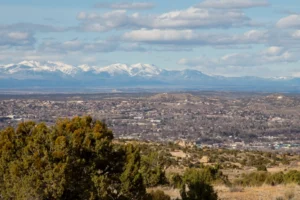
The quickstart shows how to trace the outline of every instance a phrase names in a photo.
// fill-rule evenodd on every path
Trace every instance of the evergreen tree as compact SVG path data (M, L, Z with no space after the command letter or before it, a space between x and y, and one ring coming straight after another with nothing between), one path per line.
M93 121L91 117L76 117L70 120L68 119L59 120L54 127L47 127L44 123L36 124L32 122L21 123L16 130L10 127L0 132L0 199L50 199L91 199L99 199L103 200L120 199L124 200L135 199L142 199L146 193L142 177L140 173L140 159L139 150L130 145L126 147L119 147L112 144L113 135L111 131L107 129L106 125L99 121Z
M144 180L144 184L148 187L154 187L160 184L164 184L166 181L165 173L163 169L164 166L162 162L163 158L158 156L160 155L156 152L152 152L144 156L142 156L142 161L141 172L143 176Z
M122 183L122 188L121 190L122 194L130 199L134 199L139 200L137 199L142 199L145 197L146 191L144 187L142 174L138 171L140 171L140 158L139 149L135 147L132 145L128 145L126 148L126 164L124 168L124 171L120 178L120 179Z

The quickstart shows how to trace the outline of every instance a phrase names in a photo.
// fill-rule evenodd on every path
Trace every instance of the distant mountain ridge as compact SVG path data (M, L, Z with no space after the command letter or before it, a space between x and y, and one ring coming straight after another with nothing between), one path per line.
M47 61L43 62L33 61L23 61L16 64L0 65L0 88L28 88L32 87L41 88L59 88L63 87L82 88L92 87L109 88L135 87L140 88L146 87L149 88L160 88L164 87L173 88L177 88L209 90L213 90L268 91L300 91L300 79L288 77L260 78L258 77L234 77L210 76L205 74L200 71L191 69L179 70L169 70L163 69L151 64L145 64L139 63L130 65L118 63L102 67L97 66L81 65L76 66L70 65L60 62Z
M45 61L47 62L29 61L23 61L16 64L12 64L4 65L0 66L0 71L1 75L5 75L7 76L12 75L12 77L19 75L25 75L23 79L28 79L27 75L31 72L34 74L55 73L60 73L66 76L75 77L78 75L81 75L85 73L91 73L96 75L103 73L109 74L111 76L123 75L128 76L135 77L133 76L149 77L159 75L163 70L153 65L140 63L131 65L124 64L118 63L107 66L101 67L85 65L74 66L59 62Z

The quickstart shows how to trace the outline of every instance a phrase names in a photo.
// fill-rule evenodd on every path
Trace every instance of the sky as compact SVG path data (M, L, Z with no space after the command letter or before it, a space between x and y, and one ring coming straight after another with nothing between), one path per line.
M105 66L116 63L133 64L138 63L153 64L161 68L173 70L190 69L196 69L210 75L237 76L279 77L286 76L300 77L300 0L294 0L163 0L136 1L68 0L53 0L49 1L33 0L0 0L0 64L16 63L24 60L47 61L59 61L76 66L84 64L99 66Z

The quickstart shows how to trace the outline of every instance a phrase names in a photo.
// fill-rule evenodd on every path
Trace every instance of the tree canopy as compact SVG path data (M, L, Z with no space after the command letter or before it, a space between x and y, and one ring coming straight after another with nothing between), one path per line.
M0 132L0 199L7 200L41 200L52 200L56 199L67 200L85 199L90 200L170 200L169 196L158 190L146 194L146 187L153 187L167 183L164 169L169 161L164 159L162 152L156 152L152 150L148 153L141 155L140 146L132 144L116 144L113 140L113 134L103 122L85 116L58 120L55 125L50 127L43 123L37 123L30 121L20 123L16 129L9 127ZM190 170L182 177L178 175L174 180L174 185L182 187L181 198L190 200L199 199L215 199L216 195L208 182L215 179L218 175L218 170L208 168L201 171Z
M107 128L105 124L99 121L93 121L91 117L76 117L70 120L68 119L59 120L54 127L49 127L42 123L38 124L31 122L20 123L16 130L10 127L0 132L0 184L1 198L6 199L142 199L146 193L142 177L140 173L140 159L139 150L135 147L131 145L123 146L114 146L112 142L113 136L112 132Z

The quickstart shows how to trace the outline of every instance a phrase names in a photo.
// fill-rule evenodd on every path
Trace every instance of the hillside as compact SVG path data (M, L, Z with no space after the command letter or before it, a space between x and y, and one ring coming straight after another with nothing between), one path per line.
M157 143L145 141L123 140L115 140L111 131L101 122L87 116L70 119L62 119L57 121L56 125L48 127L43 123L37 124L31 121L20 123L16 129L9 127L0 132L0 199L108 199L112 198L123 200L165 200L176 199L189 200L262 199L268 200L279 199L297 199L299 195L300 173L299 154L238 150L231 150L219 148L215 149L204 147L200 148L195 143L180 141L165 143Z

